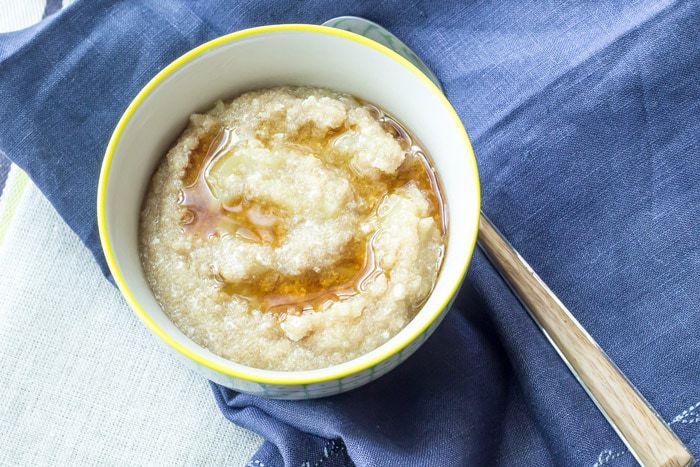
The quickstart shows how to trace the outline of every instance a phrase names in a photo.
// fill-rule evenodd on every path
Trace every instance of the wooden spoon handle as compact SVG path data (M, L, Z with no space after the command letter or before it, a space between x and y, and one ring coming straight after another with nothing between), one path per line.
M482 213L478 235L479 245L539 326L564 361L640 464L644 466L690 466L695 462L691 453L611 360L535 272Z

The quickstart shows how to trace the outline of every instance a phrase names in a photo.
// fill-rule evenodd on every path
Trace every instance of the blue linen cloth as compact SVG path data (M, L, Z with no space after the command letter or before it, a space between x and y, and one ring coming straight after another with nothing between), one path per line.
M472 138L481 174L484 209L696 455L700 453L700 130L700 3L661 1L535 2L375 2L193 1L145 2L111 1L78 1L34 27L0 37L0 151L28 172L107 273L99 243L94 210L98 173L107 139L129 101L159 69L187 50L211 38L245 27L282 22L319 23L334 16L350 14L367 17L389 28L417 52L438 75ZM449 316L423 348L398 369L363 388L328 399L299 402L266 400L212 385L225 417L262 435L266 440L250 466L297 465L632 465L633 459L482 254L476 251L465 283Z

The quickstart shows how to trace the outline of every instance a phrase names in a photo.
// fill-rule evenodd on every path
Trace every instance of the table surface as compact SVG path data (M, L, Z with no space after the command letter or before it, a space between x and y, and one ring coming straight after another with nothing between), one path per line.
M154 338L132 313L117 291L101 274L91 255L40 192L19 169L0 159L0 189L5 185L0 202L0 383L4 393L0 401L0 465L244 465L259 447L262 438L231 423L222 416L216 406L207 381L179 364L169 351ZM47 2L38 0L0 0L0 32L15 30L40 20Z

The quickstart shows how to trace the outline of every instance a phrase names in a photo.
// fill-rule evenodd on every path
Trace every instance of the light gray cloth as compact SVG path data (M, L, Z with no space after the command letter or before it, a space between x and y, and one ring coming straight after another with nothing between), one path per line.
M0 443L0 465L243 465L258 448L262 439L224 419L216 406L206 381L177 362L175 357L151 335L128 308L115 288L105 280L90 254L34 185L30 184L22 195L0 250Z

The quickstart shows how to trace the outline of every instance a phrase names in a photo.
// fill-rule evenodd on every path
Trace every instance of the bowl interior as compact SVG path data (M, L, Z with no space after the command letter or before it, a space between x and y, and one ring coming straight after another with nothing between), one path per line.
M243 373L253 379L293 374L300 379L314 381L357 367L357 363L374 361L418 333L446 305L462 277L473 248L479 207L478 177L472 152L462 127L451 108L427 80L390 55L356 39L317 28L313 31L301 29L278 29L223 37L183 56L156 77L135 100L113 136L111 162L109 156L101 182L104 186L104 229L108 235L114 264L121 277L117 281L133 307L140 307L160 329L182 347L235 374ZM422 142L430 154L441 177L448 208L449 235L445 259L434 291L415 319L397 335L381 347L354 361L328 368L303 372L276 372L249 368L221 358L193 342L177 329L159 307L146 281L138 253L138 220L143 196L155 167L185 126L190 114L208 110L217 99L234 97L246 91L277 85L306 85L324 87L354 95L377 105L399 118Z

